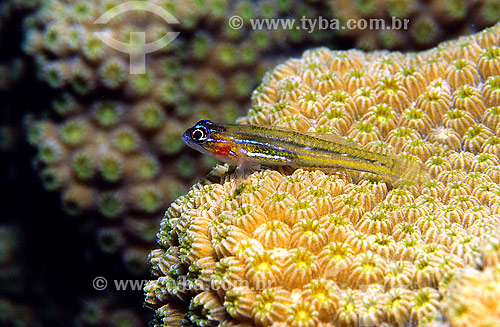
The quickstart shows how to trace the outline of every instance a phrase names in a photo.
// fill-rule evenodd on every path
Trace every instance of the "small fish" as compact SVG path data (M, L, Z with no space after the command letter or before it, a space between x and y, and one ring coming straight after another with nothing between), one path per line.
M421 167L411 167L412 164L391 156L365 150L356 144L345 141L339 137L316 134L303 134L295 131L265 126L215 123L208 120L202 120L184 132L182 139L187 145L205 154L210 155L224 162L242 167L253 168L262 166L290 166L296 168L331 170L348 170L372 173L388 178L392 181L405 180L411 182L415 181L414 175L420 171Z

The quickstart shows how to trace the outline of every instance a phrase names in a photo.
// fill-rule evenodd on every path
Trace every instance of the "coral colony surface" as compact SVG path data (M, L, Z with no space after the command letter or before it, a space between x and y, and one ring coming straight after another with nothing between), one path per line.
M300 58L288 60L265 75L261 84L252 94L252 107L240 123L280 126L303 132L334 133L358 142L367 149L402 156L416 165L422 164L430 177L419 185L390 185L376 176L297 170L290 172L267 169L256 172L243 180L226 173L225 165L214 169L221 183L198 183L168 208L157 236L159 248L151 252L149 259L154 277L145 288L145 304L155 310L154 326L499 326L500 213L500 23L482 32L440 44L431 50L417 53L342 51L319 48L306 51Z
M235 1L218 0L204 1L145 1L170 12L181 24L166 24L159 15L142 11L130 11L113 18L104 26L93 22L119 2L103 0L80 1L60 0L41 1L35 12L24 20L25 36L23 47L26 54L34 60L38 76L54 93L51 103L41 110L44 114L28 121L30 142L39 150L34 165L46 190L59 192L63 206L69 215L97 212L101 218L95 224L97 242L104 253L118 253L131 271L145 272L144 259L152 244L159 216L167 205L208 172L214 161L183 147L180 136L185 129L198 119L232 122L248 108L250 93L266 70L280 58L285 58L313 45L327 45L335 47L344 43L366 48L414 49L431 46L458 33L467 33L492 24L500 17L499 11L491 1L449 1L443 4L414 1ZM348 17L355 18L411 19L408 31L375 33L358 29L342 35L332 29L250 29L250 18L294 18L298 24L302 17L344 20ZM153 42L168 32L179 30L180 34L172 43L148 55L145 74L129 74L129 55L104 44L95 33L104 31L112 38L134 45L129 32L146 31L146 42ZM231 29L227 22L234 14L242 17L244 24L242 29ZM10 129L2 131L8 141Z

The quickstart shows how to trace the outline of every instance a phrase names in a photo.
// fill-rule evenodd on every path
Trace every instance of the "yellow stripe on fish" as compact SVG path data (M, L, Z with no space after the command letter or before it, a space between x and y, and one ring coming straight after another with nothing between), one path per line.
M244 167L265 166L288 166L299 168L334 170L348 170L366 172L376 174L394 181L404 180L414 183L416 178L424 173L420 166L405 161L398 158L370 151L365 150L360 146L342 141L331 140L324 137L277 128L251 125L229 124L215 123L208 120L201 120L191 128L187 129L182 138L187 145L203 153L213 156L222 161Z

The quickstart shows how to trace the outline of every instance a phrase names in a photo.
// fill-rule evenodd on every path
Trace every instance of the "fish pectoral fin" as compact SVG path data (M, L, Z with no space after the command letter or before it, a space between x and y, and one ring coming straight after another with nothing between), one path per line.
M247 152L242 148L238 150L239 154L236 168L234 174L235 177L238 182L242 182L247 179L250 175L261 168L261 165L253 160L247 156Z

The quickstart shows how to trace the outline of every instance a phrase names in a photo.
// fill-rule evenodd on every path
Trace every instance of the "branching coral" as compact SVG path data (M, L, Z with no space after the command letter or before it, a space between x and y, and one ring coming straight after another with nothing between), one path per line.
M498 221L498 180L486 173L498 165L498 156L480 150L489 133L482 120L489 107L481 90L491 71L478 69L481 59L499 45L500 24L485 31L418 54L349 51L349 62L344 61L346 53L319 48L305 52L300 59L292 59L268 73L253 95L253 106L248 115L240 120L244 123L277 125L305 132L328 130L352 138L369 147L374 139L392 146L403 156L422 163L430 174L429 180L419 185L391 185L368 176L362 177L347 173L330 175L320 171L296 170L292 173L265 170L253 174L244 180L225 174L220 183L195 185L186 195L177 199L166 212L157 236L160 247L149 255L154 277L145 288L146 304L157 311L155 326L184 326L188 321L197 326L242 324L246 326L317 326L321 324L334 324L338 326L393 324L399 326L432 323L445 316L453 326L461 326L450 313L453 307L444 305L454 277L467 269L477 270L500 263L498 231L493 221ZM315 62L315 70L330 69L333 77L341 81L348 78L350 69L364 72L370 78L353 90L345 83L325 84L321 73L310 75L310 62ZM439 62L441 72L456 69L455 52L464 50L463 44L472 44L467 48L472 78L434 74L436 66L423 63ZM339 129L323 114L333 108L338 109L345 128ZM294 110L286 116L276 119L273 107L284 102ZM414 71L419 87L401 82L403 69ZM467 292L474 308L481 308L472 287L455 290ZM453 133L436 133L442 127L464 136L455 143L446 141ZM462 117L468 117L472 125L466 130L458 132ZM175 321L163 312L174 312L185 319ZM306 106L300 94L313 94ZM372 99L368 110L361 95ZM357 92L361 88L371 88L374 92ZM170 253L179 253L173 262ZM452 118L458 120L443 127ZM480 105L466 105L469 100ZM386 93L388 88L399 91ZM335 290L334 296L326 290Z

